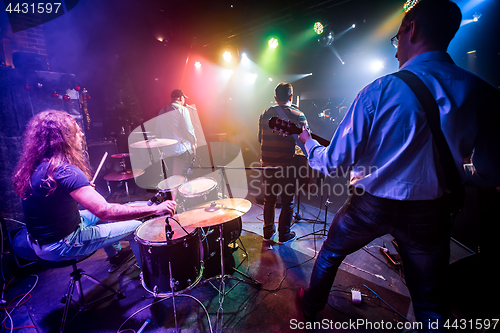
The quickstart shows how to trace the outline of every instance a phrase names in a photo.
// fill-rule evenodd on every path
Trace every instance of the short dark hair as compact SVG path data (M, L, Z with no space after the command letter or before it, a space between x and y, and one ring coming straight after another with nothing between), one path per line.
M283 83L280 83L276 86L275 91L276 100L280 102L287 102L292 94L293 94L293 88L291 84L282 82Z
M462 16L460 9L454 2L447 0L421 0L405 15L402 21L402 25L409 25L410 20L417 22L421 29L422 36L429 42L436 46L443 47L446 49L460 27Z

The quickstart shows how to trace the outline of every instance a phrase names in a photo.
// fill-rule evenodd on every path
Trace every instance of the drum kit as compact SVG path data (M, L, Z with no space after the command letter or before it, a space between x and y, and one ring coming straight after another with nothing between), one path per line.
M209 177L201 177L187 181L186 177L179 175L173 175L161 181L157 186L158 193L148 202L138 202L137 205L149 205L173 199L171 193L176 189L180 195L178 209L181 213L173 217L169 216L155 217L145 221L135 232L135 238L139 245L141 269L141 283L144 289L156 298L195 297L182 294L192 289L203 279L206 264L211 252L210 246L218 247L220 251L220 275L205 280L209 281L213 279L220 281L219 294L225 295L225 279L231 279L257 286L262 285L245 274L241 273L247 280L225 274L224 248L228 245L225 241L229 238L235 242L242 230L241 218L251 207L251 203L245 199L232 198L220 199L219 188L216 179ZM134 148L143 148L160 147L173 144L175 140L163 139L152 139L130 144ZM209 245L207 240L210 234L218 234L216 240ZM224 228L236 228L228 233L224 233ZM177 322L174 298L174 316L177 330ZM218 314L217 322L222 321ZM200 300L194 299L200 304Z

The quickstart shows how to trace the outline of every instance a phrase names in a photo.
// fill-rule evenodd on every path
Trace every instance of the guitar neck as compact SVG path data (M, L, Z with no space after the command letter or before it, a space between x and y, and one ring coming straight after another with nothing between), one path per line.
M326 147L329 146L330 143L331 142L315 134L311 133L311 137L315 140L319 142L321 145Z
M295 134L299 135L302 133L302 129L294 123L289 120L284 120L275 116L270 118L268 122L269 128L275 131L279 131L278 133L284 136ZM311 137L317 141L322 145L326 147L330 144L329 140L324 139L321 137L311 133Z

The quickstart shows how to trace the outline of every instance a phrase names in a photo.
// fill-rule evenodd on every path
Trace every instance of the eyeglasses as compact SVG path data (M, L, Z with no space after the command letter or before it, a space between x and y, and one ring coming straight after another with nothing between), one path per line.
M391 39L391 43L397 50L398 46L399 38L399 34L407 30L410 27L405 27L407 28L401 29L399 30L397 34L393 37Z
M398 35L395 35L395 36L391 38L391 43L393 47L397 49L398 47Z

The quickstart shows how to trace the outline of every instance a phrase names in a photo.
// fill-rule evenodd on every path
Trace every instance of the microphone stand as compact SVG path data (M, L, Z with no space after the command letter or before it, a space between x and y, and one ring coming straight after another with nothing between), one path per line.
M296 239L300 239L311 235L326 236L327 236L327 221L328 209L328 205L333 202L329 201L330 196L328 196L325 202L325 213L324 220L322 223L323 225L321 229L299 237Z

